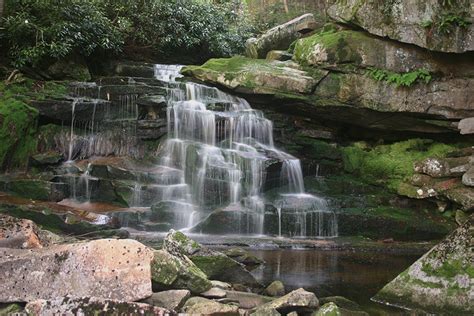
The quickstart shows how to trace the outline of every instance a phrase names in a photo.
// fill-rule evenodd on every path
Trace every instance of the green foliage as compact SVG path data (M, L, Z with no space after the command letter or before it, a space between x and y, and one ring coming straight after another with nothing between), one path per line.
M471 24L465 17L465 13L446 12L448 13L443 14L440 18L435 24L437 27L439 32L444 33L450 33L450 30L455 27L466 28Z
M432 76L430 72L425 69L420 69L413 71L405 73L397 73L389 71L383 69L373 68L369 68L367 71L367 75L373 79L379 81L384 81L389 83L394 84L398 87L402 86L409 87L418 82L422 82L428 84L432 80Z
M413 168L414 163L429 157L443 157L449 152L455 150L455 146L439 143L434 143L430 140L415 139L399 142L388 145L381 145L370 148L364 143L356 143L350 146L343 148L343 159L345 172L356 174L369 183L386 185L391 189L396 191L401 182L406 179L414 173Z
M7 4L7 15L4 21L6 38L9 43L9 52L16 67L22 67L27 65L36 66L49 58L60 59L73 54L79 54L83 56L88 56L103 51L120 51L123 41L123 37L119 30L103 13L101 7L96 5L96 1L90 0L69 0L65 1L59 0L44 1L24 0L10 0Z
M7 14L4 20L5 33L10 55L16 67L34 66L77 55L87 57L121 52L125 48L131 50L146 50L160 56L191 56L203 60L211 57L228 56L243 51L245 39L251 35L252 28L247 18L240 0L213 1L197 0L144 0L140 1L124 0L55 0L47 1L25 0L9 0L7 4Z

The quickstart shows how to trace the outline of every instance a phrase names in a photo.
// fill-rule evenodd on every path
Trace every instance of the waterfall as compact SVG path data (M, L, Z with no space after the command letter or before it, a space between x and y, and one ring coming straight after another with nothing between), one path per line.
M236 224L243 223L239 232L249 234L261 234L265 233L266 209L267 202L262 192L268 176L267 166L272 165L280 165L280 182L284 190L276 201L278 221L278 235L286 234L294 236L337 236L337 224L335 214L328 210L325 200L305 193L301 164L298 159L274 147L272 122L265 117L263 112L251 108L246 100L223 92L215 88L196 83L175 81L180 77L180 66L168 65L155 65L155 78L167 83L167 100L168 138L162 148L161 167L178 170L182 173L178 184L184 189L178 194L166 196L166 199L182 207L172 207L166 211L188 217L187 228L191 228L209 213L218 208L235 214Z

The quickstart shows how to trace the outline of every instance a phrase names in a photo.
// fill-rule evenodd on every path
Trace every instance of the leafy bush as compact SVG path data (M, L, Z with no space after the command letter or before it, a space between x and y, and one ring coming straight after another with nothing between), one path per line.
M60 59L73 55L89 56L104 53L116 53L126 49L141 49L162 57L167 56L179 57L190 56L192 60L203 60L212 57L226 57L243 51L245 39L251 35L251 27L248 22L240 0L211 1L207 0L53 0L46 1L27 0L8 0L4 22L6 38L9 44L9 51L15 66L20 67L27 65L36 66L50 60Z
M85 56L89 56L100 51L120 51L124 38L117 28L103 13L100 7L96 5L96 1L90 0L55 0L47 1L25 0L9 0L7 4L7 15L4 21L5 34L10 47L9 51L16 67L21 67L27 65L35 66L49 58L59 59L75 53Z

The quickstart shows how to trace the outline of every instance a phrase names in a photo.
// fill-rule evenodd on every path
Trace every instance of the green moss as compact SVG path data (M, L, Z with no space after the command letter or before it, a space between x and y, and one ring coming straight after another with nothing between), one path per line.
M29 155L33 153L36 149L36 142L35 135L37 128L38 111L19 100L14 99L10 97L0 97L0 165L1 169L21 168L27 165Z
M396 193L402 181L406 180L414 174L413 166L415 162L430 157L435 157L439 158L447 156L446 154L456 149L455 145L436 143L430 140L416 139L412 139L406 141L398 142L388 145L380 145L370 148L364 143L356 143L342 149L344 166L345 171L351 173L356 174L369 183L384 185Z
M469 263L463 262L462 260L450 259L446 259L440 267L436 268L433 267L429 264L424 264L422 267L422 271L431 276L441 277L447 279L454 279L457 275L466 274L471 278L474 278L474 267Z
M191 259L196 266L200 269L210 278L217 277L223 275L226 271L226 270L230 268L235 267L236 263L232 260L226 256L204 256L195 255Z
M8 190L19 196L30 199L37 200L49 200L51 189L51 183L47 181L37 180L25 179L23 180L16 180L11 182L8 186Z

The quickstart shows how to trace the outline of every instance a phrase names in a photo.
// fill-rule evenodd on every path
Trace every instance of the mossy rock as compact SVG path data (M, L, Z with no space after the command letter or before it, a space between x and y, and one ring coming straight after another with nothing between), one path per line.
M211 284L205 273L201 270L185 256L176 256L164 250L159 250L154 252L154 258L151 264L152 278L153 285L155 289L187 289L196 294L204 292L211 288Z
M23 168L27 166L30 155L36 151L36 142L35 135L37 128L38 111L21 101L11 98L3 98L0 96L0 168L3 170L18 168Z
M317 311L312 314L312 316L340 316L342 315L341 311L338 306L334 303L333 302L329 302L320 307Z

